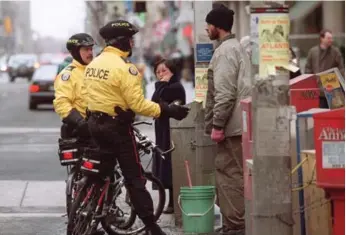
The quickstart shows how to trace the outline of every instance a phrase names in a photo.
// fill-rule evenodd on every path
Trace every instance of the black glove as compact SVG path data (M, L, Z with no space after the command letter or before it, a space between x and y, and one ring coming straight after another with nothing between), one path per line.
M129 109L125 111L118 106L114 108L114 110L118 116L120 120L125 122L126 123L133 123L135 119L135 113L130 109Z
M80 137L86 138L90 138L91 136L88 125L88 122L84 120L82 121L81 121L77 127L77 135Z
M182 106L177 105L173 103L169 105L167 103L161 102L160 105L161 109L161 113L160 117L164 117L173 118L177 120L181 120L185 118L188 114L189 112L189 108Z
M67 117L63 119L63 122L71 126L76 129L77 135L83 137L89 137L90 135L88 127L88 124L81 115L76 109L72 109Z

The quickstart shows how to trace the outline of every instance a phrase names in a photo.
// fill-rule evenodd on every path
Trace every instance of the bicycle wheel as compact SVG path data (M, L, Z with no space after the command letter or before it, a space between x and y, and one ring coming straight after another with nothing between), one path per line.
M126 227L124 224L110 224L105 220L101 220L102 227L108 234L113 235L126 235L135 234L141 232L145 229L145 225L140 221L136 221L137 216L135 210L131 204L131 211L129 216L126 221L127 221ZM158 195L152 196L154 202L157 202L157 204L154 208L154 218L156 222L161 215L163 211L165 203L166 197L165 190L160 180L151 174L153 173L146 172L144 175L147 181L145 187L150 188L154 186L154 184ZM149 192L152 190L148 190Z
M112 210L108 213L108 215L105 219L105 223L111 224L115 223L118 228L126 230L127 229L131 228L134 223L136 219L136 214L133 208L133 206L130 200L128 192L123 183L122 181L120 184L118 184L114 193L113 200L111 206ZM125 208L118 206L122 204L121 206L125 206ZM116 221L119 220L119 217L121 221ZM113 220L114 222L111 221Z
M75 182L81 179L81 175L75 166L71 168L71 170L66 181L66 192L65 190L66 198L66 206L67 216L69 216L72 204L73 201L76 196L77 191L76 187Z
M68 218L67 231L67 235L81 235L85 233L88 229L94 207L94 198L97 191L94 186L89 184L89 180L86 177L81 180L83 181L79 186L77 190L76 196L73 201L71 205L70 213Z

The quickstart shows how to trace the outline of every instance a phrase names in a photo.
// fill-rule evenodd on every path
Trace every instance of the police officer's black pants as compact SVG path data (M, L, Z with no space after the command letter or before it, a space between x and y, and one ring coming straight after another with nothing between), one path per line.
M135 140L131 126L128 124L121 123L111 118L91 116L88 121L89 129L94 141L100 148L101 152L108 152L108 154L101 156L107 158L112 158L117 160L122 171L125 180L125 184L129 193L131 201L139 217L145 225L149 226L154 224L153 207L153 202L151 197L145 186L146 181L142 174L142 168L140 164L138 153ZM114 161L112 166L115 166L116 161Z

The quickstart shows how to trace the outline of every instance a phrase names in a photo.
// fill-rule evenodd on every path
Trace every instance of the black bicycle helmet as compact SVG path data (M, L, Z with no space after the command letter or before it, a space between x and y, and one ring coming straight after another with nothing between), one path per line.
M131 52L130 40L138 31L137 27L127 21L123 20L115 20L117 21L112 21L108 23L99 30L99 33L104 40L106 41L107 45L115 46L121 50Z
M85 46L83 47L93 46L95 43L93 39L89 34L83 33L78 33L80 34L76 34L70 37L67 42L66 45L67 50L71 52L72 51L75 49L79 49L80 47Z
M125 37L130 38L138 32L138 29L132 24L126 21L122 20L115 20L117 21L112 21L108 23L103 27L99 30L99 33L103 39L107 40L106 41L120 37Z
M80 47L90 47L94 45L95 43L94 39L88 34L84 33L78 33L80 34L76 34L70 37L67 42L66 45L67 50L71 53L72 57L80 63L85 65L85 64L80 55Z

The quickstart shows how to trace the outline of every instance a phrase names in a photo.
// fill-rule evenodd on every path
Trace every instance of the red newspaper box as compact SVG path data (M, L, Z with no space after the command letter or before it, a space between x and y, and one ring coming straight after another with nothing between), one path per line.
M297 113L308 110L314 108L318 108L319 106L319 93L320 91L317 84L317 79L315 75L313 74L304 74L290 80L290 104L296 107L296 109Z
M316 180L317 186L323 188L332 201L333 211L333 235L345 235L345 109L341 108L319 113L313 115L314 123L314 135L316 154Z

